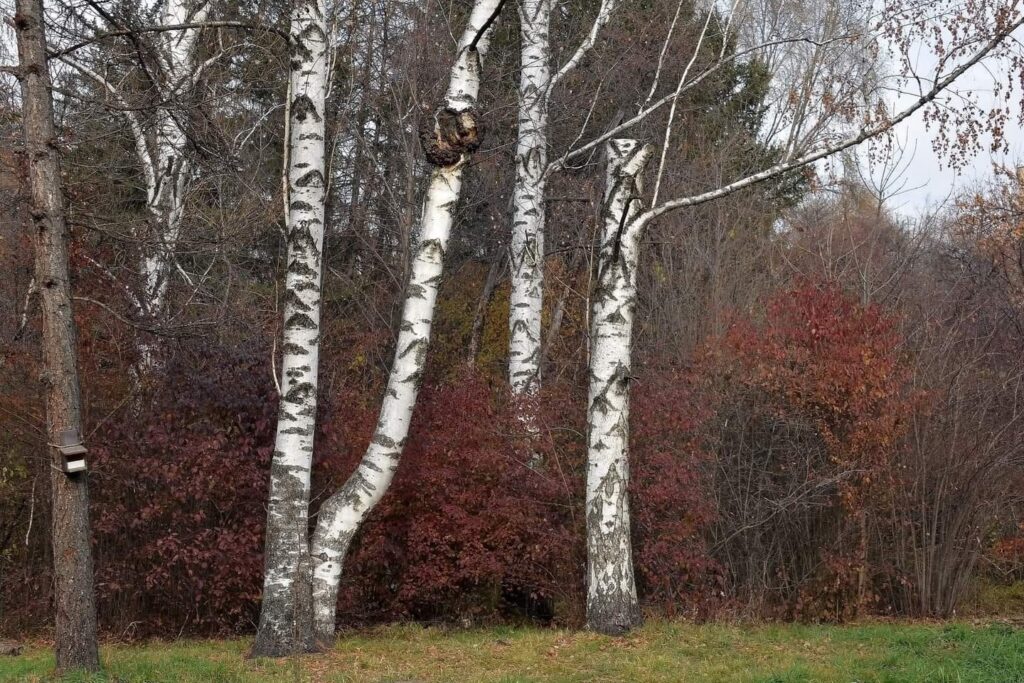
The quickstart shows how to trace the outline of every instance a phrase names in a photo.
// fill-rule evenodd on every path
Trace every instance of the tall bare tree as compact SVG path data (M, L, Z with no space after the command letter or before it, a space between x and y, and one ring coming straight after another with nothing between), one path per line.
M92 555L89 522L89 492L87 472L65 473L65 457L58 446L80 446L82 430L81 405L76 352L76 335L70 284L68 238L57 135L54 126L52 88L48 67L42 0L17 0L15 22L20 63L15 73L21 80L22 122L29 177L31 230L35 249L35 281L39 284L42 318L44 382L48 448L51 457L52 511L52 538L56 597L55 638L56 661L58 672L79 669L94 671L99 669Z

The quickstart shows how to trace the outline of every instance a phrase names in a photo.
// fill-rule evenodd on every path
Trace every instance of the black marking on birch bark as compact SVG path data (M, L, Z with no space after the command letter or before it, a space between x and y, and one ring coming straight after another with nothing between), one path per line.
M316 279L319 277L319 273L313 268L307 265L301 259L293 259L288 266L288 272L293 274Z
M426 343L426 340L422 338L418 338L413 340L407 345L405 349L400 352L398 356L400 359L405 357L425 343Z
M621 312L622 306L618 306L605 316L604 322L615 324L625 324L627 321Z
M362 500L359 491L373 490L372 487L359 470L357 469L338 493L336 498L332 497L332 500L338 501L336 507L343 507L347 505L357 510L362 507ZM323 514L323 510L321 510L321 515Z
M418 298L422 299L426 298L426 289L422 285L410 282L408 286L407 293L407 297L412 298Z
M400 325L400 331L407 332L414 332L414 325L411 321L403 320Z
M428 240L424 240L420 245L418 252L420 256L435 255L443 258L444 254L444 248L441 241L438 239L430 239ZM441 276L434 276L436 277L423 282L426 284L439 280Z
M404 383L412 383L417 391L422 380L423 374L422 369L418 368L415 370L402 381Z
M321 28L319 22L310 22L293 38L299 40L304 44L311 37L315 37L319 43L326 43L326 36L324 32ZM311 8L319 17L320 13L315 2L310 2Z
M364 460L361 464L361 466L369 470L382 474L384 471L383 469L370 460Z
M303 301L295 290L294 292L292 288L287 289L282 297L282 302L286 307L290 307L297 311L307 313L312 310L312 306Z
M290 209L294 211L311 211L315 208L312 205L306 202L297 200L291 202Z
M315 240L311 232L310 226L321 224L318 219L296 221L295 225L290 234L290 242L294 251L302 253L304 257L309 258L311 257L315 259L320 253Z
M323 136L321 134L314 132L308 132L306 133L302 133L298 136L300 141L309 140L323 140Z
M303 376L311 370L310 366L306 365L289 369L285 374L286 377L291 378L297 378Z
M318 327L311 317L304 313L298 312L290 316L285 323L285 329L307 329L314 330Z
M614 376L612 379L606 382L602 390L595 396L591 402L591 411L599 411L603 414L607 414L612 407L607 395L614 381Z
M299 34L292 34L290 66L292 71L299 71L314 59L312 53L301 39L301 33Z
M318 123L322 121L322 118L316 107L310 98L306 94L302 93L294 98L291 107L292 117L297 121L304 122L308 116L312 116L314 121Z
M293 183L298 187L312 187L323 188L325 185L323 175L321 171L315 169L304 174Z
M313 385L307 382L295 385L288 390L282 400L292 403L302 403L306 401L314 395L315 389Z
M292 434L302 436L310 436L312 433L312 429L308 427L289 427L289 428L281 430L280 431L281 434L286 434L290 435ZM301 468L304 470L306 468Z
M310 352L303 346L292 342L285 342L282 348L284 353L296 355L306 355Z
M376 432L371 440L371 443L388 448L394 448L398 446L397 442L389 437L379 432Z

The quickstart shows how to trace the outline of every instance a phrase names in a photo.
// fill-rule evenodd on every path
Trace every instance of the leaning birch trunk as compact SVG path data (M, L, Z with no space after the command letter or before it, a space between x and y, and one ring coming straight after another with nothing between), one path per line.
M301 0L292 4L291 29L292 56L291 60L287 186L288 263L285 286L280 408L272 464L265 548L265 573L260 622L252 650L252 656L281 656L313 649L311 586L312 567L309 554L308 513L317 401L321 292L321 258L324 234L325 188L325 105L328 76L327 33L324 0Z
M88 474L84 472L68 474L62 471L63 455L53 444L61 443L60 434L65 429L81 434L81 404L76 353L76 334L71 297L68 244L68 229L65 216L57 136L54 129L51 84L48 69L42 0L17 0L14 22L17 34L22 100L22 118L30 193L30 226L35 248L35 279L39 286L42 315L42 383L44 387L52 489L52 543L54 563L55 651L57 673L74 669L99 670L89 514Z
M419 239L406 292L395 355L375 432L363 459L348 481L321 506L311 548L314 562L313 591L315 637L324 643L334 636L338 587L347 550L358 529L390 485L407 437L426 358L436 299L455 209L460 196L463 168L468 157L480 142L476 108L481 60L487 48L487 28L502 6L502 0L477 0L459 44L459 52L452 70L445 105L433 115L433 128L420 133L428 159L436 166L431 177L423 209Z
M629 391L633 323L636 305L636 274L641 226L633 220L639 214L642 171L651 154L651 148L628 138L609 141L607 148L608 165L602 233L598 263L598 278L592 310L589 401L588 408L588 456L586 502L588 570L587 621L589 629L612 635L622 634L641 623L632 561L628 491Z
M516 179L514 188L511 245L511 277L509 335L509 381L515 395L528 396L535 393L540 381L540 362L545 216L545 174L547 167L548 98L551 82L549 33L551 0L523 0L520 5L521 51ZM531 415L522 415L528 432L537 429Z

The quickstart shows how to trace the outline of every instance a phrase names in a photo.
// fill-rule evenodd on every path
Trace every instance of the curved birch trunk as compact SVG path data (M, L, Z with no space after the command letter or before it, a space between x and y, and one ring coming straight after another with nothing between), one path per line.
M551 0L524 0L520 3L521 51L516 178L513 194L513 208L511 246L511 281L509 327L509 380L512 391L518 395L533 395L539 386L540 373L545 213L545 173L547 165L548 96L551 84L549 31L551 7ZM532 415L523 415L528 431L537 429Z
M252 656L281 656L313 649L311 579L308 533L310 481L316 421L321 291L321 258L324 234L325 188L325 106L328 78L327 27L323 0L297 0L292 6L291 22L290 107L287 216L288 256L284 301L283 345L280 408L272 463L265 549L265 576L260 621L252 652Z
M650 147L629 139L614 139L607 144L608 167L596 290L592 310L589 402L588 407L588 456L586 502L588 569L587 628L606 634L620 635L641 623L632 562L628 490L629 390L633 322L636 305L636 273L641 225L633 220L640 213L641 173L652 152Z
M312 545L314 567L313 584L314 628L317 641L326 642L333 638L338 588L346 554L355 533L390 485L406 440L425 363L436 299L455 209L460 196L464 163L475 146L453 147L443 141L427 154L431 161L449 159L433 170L424 205L419 240L412 265L393 363L375 432L359 466L344 485L321 506ZM451 73L445 108L434 117L445 117L443 128L470 126L469 130L476 130L474 117L479 87L480 63L487 46L486 29L501 8L502 0L477 0L460 42L459 52Z

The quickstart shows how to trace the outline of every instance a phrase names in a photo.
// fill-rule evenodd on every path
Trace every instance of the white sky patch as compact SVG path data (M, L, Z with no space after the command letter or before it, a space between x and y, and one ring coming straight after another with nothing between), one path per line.
M1006 78L1016 78L1015 74L1009 74L1005 65L989 59L971 68L959 79L950 92L939 98L943 102L955 104L962 97L970 97L985 114L997 104L1010 108L1011 115L1004 132L1007 151L992 151L991 139L986 135L981 141L981 150L960 169L953 169L948 160L935 152L933 144L938 134L937 125L926 123L923 110L918 112L895 129L893 140L896 145L888 164L899 169L895 174L889 172L887 206L898 214L911 218L934 212L952 203L958 195L990 179L995 166L1013 167L1024 162L1024 131L1018 121L1021 92L1013 92L1008 102L1002 98L997 103L993 89L1001 81L1005 84ZM863 174L876 186L883 185L887 170L878 163L869 166L866 145L859 152ZM920 74L934 74L936 59L934 54L923 47L919 50L917 67ZM909 93L891 97L890 105L893 111L902 109L916 99L916 95ZM933 83L922 78L921 89L927 89ZM1011 38L1024 39L1024 32L1018 30Z

